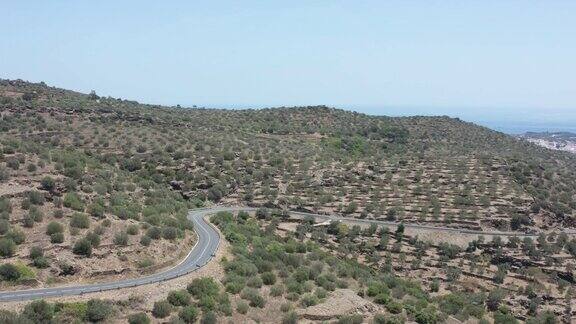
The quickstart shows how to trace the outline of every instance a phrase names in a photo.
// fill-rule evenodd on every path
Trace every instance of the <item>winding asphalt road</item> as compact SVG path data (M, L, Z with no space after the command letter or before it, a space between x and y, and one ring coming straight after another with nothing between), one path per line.
M65 286L0 292L0 302L25 300L76 295L133 287L160 282L176 278L197 270L209 262L218 248L220 240L219 232L206 220L206 216L222 211L255 211L257 208L245 207L211 207L191 210L187 217L192 221L199 240L183 261L177 265L164 271L142 277L117 281L73 286ZM301 212L289 212L293 218L302 218L311 217L317 220L345 222L351 224L374 224L388 226L399 226L398 222L343 217L331 215L323 215ZM407 228L424 229L450 233L465 234L474 234L490 236L537 236L537 234L529 234L514 232L488 232L415 224L403 224ZM576 234L575 230L568 230L566 234Z
M132 287L161 282L182 276L191 272L195 271L209 262L218 248L220 240L219 232L210 224L203 217L216 211L213 209L197 209L189 212L188 217L193 223L198 240L195 246L181 263L167 270L142 277L111 282L71 286L65 286L12 291L4 291L0 292L0 302L25 300L54 297L77 295L118 289Z

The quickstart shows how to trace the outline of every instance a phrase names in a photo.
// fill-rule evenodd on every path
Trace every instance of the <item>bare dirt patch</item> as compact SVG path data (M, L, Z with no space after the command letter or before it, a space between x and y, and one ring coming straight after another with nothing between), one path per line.
M334 291L323 303L301 310L298 310L298 314L304 318L310 320L318 321L335 319L343 315L358 314L371 314L378 310L378 306L371 302L357 295L354 291L347 289L342 289Z

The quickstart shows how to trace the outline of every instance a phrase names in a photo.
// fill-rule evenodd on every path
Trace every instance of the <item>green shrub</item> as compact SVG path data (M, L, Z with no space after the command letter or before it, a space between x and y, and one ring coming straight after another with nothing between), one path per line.
M252 288L246 288L242 291L241 296L241 298L249 301L250 306L255 307L263 308L265 306L266 302L264 298L260 295L258 291Z
M29 217L35 222L41 222L43 219L43 213L36 207L32 207L29 212Z
M182 308L179 313L179 317L186 323L193 323L197 320L198 316L198 309L194 306L190 305Z
M19 261L18 261L13 265L15 265L20 275L20 279L24 280L27 279L34 279L36 278L36 274L34 270L23 263Z
M18 245L24 243L25 241L26 236L24 232L21 230L16 228L12 228L7 234L5 237L5 238L10 239L16 244Z
M238 313L242 314L246 314L248 312L249 306L246 302L242 301L238 301L237 304L236 308L238 312Z
M207 311L209 312L205 312L200 322L202 324L215 324L218 322L217 317L215 313L211 311Z
M16 266L10 263L5 263L1 265L0 266L0 276L3 280L10 281L14 281L20 278L21 274Z
M293 308L291 303L284 303L280 306L280 310L285 313L289 311Z
M68 192L64 197L63 204L64 206L72 209L78 211L84 211L85 207L84 203L78 194L74 192Z
M40 246L34 246L30 248L29 253L29 258L33 260L39 257L42 257L44 252Z
M315 290L315 294L319 299L326 298L327 296L327 292L324 288L320 287L319 287Z
M391 301L386 304L386 308L389 312L393 314L397 314L401 313L403 308L401 304L395 301Z
M315 295L311 294L307 294L303 295L300 302L303 307L308 307L316 305L318 303L318 299Z
M283 295L284 291L284 287L280 284L276 285L275 285L270 288L270 295L274 297L277 297Z
M58 209L54 211L53 216L58 219L62 218L64 215L64 211L62 209Z
M83 238L75 242L73 249L73 253L80 255L83 255L88 257L91 256L92 250L92 245L90 241L85 238Z
M153 308L152 313L154 317L159 318L165 318L170 315L170 314L172 310L172 305L167 301L157 301L159 302L155 302Z
M31 228L33 227L35 222L33 216L29 214L25 216L22 223L25 228Z
M4 238L0 239L0 256L3 257L9 257L13 256L16 250L16 244L12 239L8 238Z
M93 232L90 232L86 234L85 239L91 242L92 247L98 247L100 244L100 236L97 234Z
M139 231L138 225L132 224L127 227L127 234L132 235L137 235Z
M0 219L0 235L5 235L10 229L10 223L8 220L4 219Z
M347 315L340 317L337 323L340 324L362 324L363 322L363 316L359 314L354 314L352 315Z
M9 214L12 212L12 206L9 198L3 197L1 198L0 199L0 211L1 213L5 212Z
M128 323L131 324L148 324L150 323L150 319L146 313L141 312L139 313L132 314L128 316Z
M246 285L249 287L255 288L259 288L262 286L263 282L261 278L257 276L255 277L251 277L251 278L247 280Z
M391 299L389 295L384 293L381 293L374 297L374 302L378 304L387 304Z
M189 305L191 296L190 295L187 291L183 290L180 290L176 291L172 291L168 293L167 299L169 303L175 306L182 306Z
M103 218L104 216L105 211L105 207L99 203L94 203L89 206L88 210L90 214L91 215L98 218Z
M76 228L89 228L90 224L90 222L89 218L86 214L76 213L71 217L70 222L70 226Z
M145 235L143 235L140 240L140 244L144 246L149 246L151 243L151 238L149 236Z
M47 225L46 229L46 233L47 235L51 235L57 233L62 233L64 229L63 225L58 222L54 221L52 221Z
M48 176L42 178L41 183L42 190L43 189L47 191L51 191L55 189L56 183L54 179Z
M47 302L43 300L38 300L30 303L26 305L23 311L23 315L35 323L50 323L54 316L54 309L53 305L52 305Z
M178 236L178 229L174 227L168 226L169 227L164 227L162 230L162 236L164 239L171 240L175 240Z
M154 261L152 259L148 258L144 258L138 261L138 267L141 268L146 268L151 266L154 265Z
M155 226L154 227L150 227L147 231L146 235L152 239L158 239L161 237L162 233L161 229Z
M47 258L43 256L33 259L33 264L36 268L43 269L48 268L49 266L49 262Z
M272 285L276 283L276 277L274 273L272 272L265 272L261 274L261 276L263 284L268 285Z
M297 324L298 322L298 315L294 312L293 311L285 314L282 319L282 324Z
M187 291L191 294L198 299L203 296L217 296L220 290L218 285L213 278L207 277L197 278L192 281L187 287Z
M92 299L87 302L86 315L86 319L89 321L96 322L103 321L109 317L112 313L112 306L109 302L97 299Z
M33 205L40 205L44 204L45 201L44 194L38 191L32 190L34 191L30 191L27 196L28 201Z
M64 234L62 233L55 233L50 235L50 239L51 243L57 244L58 243L63 243L64 241Z
M114 244L121 246L127 246L129 241L129 238L127 233L125 232L119 232L115 234L114 239Z

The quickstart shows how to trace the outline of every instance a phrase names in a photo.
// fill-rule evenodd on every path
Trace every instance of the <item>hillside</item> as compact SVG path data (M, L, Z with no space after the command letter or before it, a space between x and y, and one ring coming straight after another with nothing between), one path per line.
M278 256L267 249L261 252L263 258L273 258L283 269L277 274L298 277L296 267L312 268L319 263L329 272L338 272L338 287L315 278L319 296L303 295L309 285L299 286L293 301L320 300L344 294L350 303L376 309L390 299L361 301L349 291L364 292L364 287L375 280L385 280L426 306L417 311L398 295L394 303L406 303L408 319L434 315L436 303L421 289L444 292L464 287L455 285L454 268L468 267L462 276L482 282L471 291L487 291L493 286L491 276L512 273L504 288L513 291L514 285L530 283L523 266L543 265L543 254L548 256L540 282L562 286L550 293L550 286L540 287L538 298L549 295L560 301L566 282L573 283L568 239L555 234L560 228L573 227L576 214L576 156L553 151L471 123L447 117L413 117L397 118L373 116L320 106L245 110L230 110L166 107L70 91L22 81L1 80L0 85L0 251L3 264L15 265L14 279L1 274L0 288L42 286L140 276L175 264L196 241L186 213L189 208L222 204L282 209L475 230L546 233L537 249L531 240L522 242L522 252L497 240L489 244L478 238L466 252L448 245L436 245L396 233L397 243L388 245L388 229L363 229L332 225L324 232L304 221L280 232L278 217L269 215L245 224L224 213L218 216L220 228L234 247L231 253L236 259L221 262L227 275L221 281L226 286L238 284L236 272L269 266L243 249L247 241L260 251L258 236L289 251ZM259 295L252 290L240 299L256 299L252 319L265 321L269 307L258 313ZM535 315L525 309L525 300L508 300L517 318ZM295 312L286 308L287 316L313 318L323 307ZM223 313L245 322L245 313L228 309ZM294 234L308 241L308 248L289 240ZM295 245L306 261L293 261ZM415 255L412 266L406 267L406 253ZM442 313L466 317L470 315L443 309ZM394 271L416 282L397 280ZM444 278L442 283L425 279L436 276ZM272 311L278 313L281 305L272 303ZM252 264L242 269L241 261ZM432 245L434 253L424 253ZM247 304L234 297L234 302Z
M417 117L399 118L377 117L323 107L308 107L247 110L186 109L145 105L118 99L97 97L25 82L2 81L2 128L5 163L23 158L21 173L30 159L58 150L96 160L97 168L112 168L138 182L152 182L165 190L171 186L180 191L188 203L218 202L276 206L285 208L344 213L359 217L394 217L414 221L480 228L507 228L512 217L526 218L526 225L535 224L539 228L574 224L575 158L561 153L555 154L498 132L448 117ZM55 170L54 174L66 175L66 170ZM79 176L76 180L81 187L84 180ZM9 166L3 173L11 174Z

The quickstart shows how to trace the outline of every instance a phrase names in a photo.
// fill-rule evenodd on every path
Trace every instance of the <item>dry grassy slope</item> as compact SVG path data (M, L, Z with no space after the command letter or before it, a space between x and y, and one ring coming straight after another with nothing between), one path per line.
M386 217L392 209L400 209L400 217L427 222L455 223L458 227L472 221L471 227L508 227L497 219L523 215L533 221L531 225L574 224L575 158L562 153L545 150L495 131L447 117L412 117L400 118L376 117L324 107L310 107L251 110L182 109L139 104L135 102L108 98L92 100L86 95L27 82L1 81L0 86L3 95L12 99L3 99L3 116L25 112L32 118L40 115L53 130L62 131L63 120L70 134L61 133L57 136L63 143L97 150L99 154L115 155L144 162L144 169L154 167L159 170L165 182L176 180L182 182L181 189L190 197L218 201L222 199L236 203L263 204L293 208L349 213L359 217ZM461 197L469 194L476 201L460 204ZM172 145L166 157L157 157ZM145 146L146 152L139 153L139 146ZM91 133L87 129L97 129L99 134ZM26 130L28 139L35 135ZM100 139L91 142L90 135ZM37 137L46 133L44 128Z

